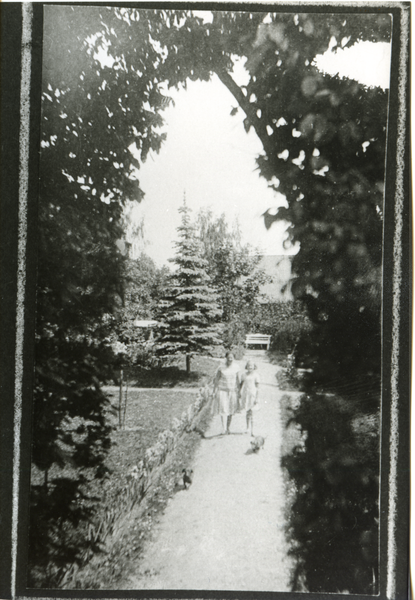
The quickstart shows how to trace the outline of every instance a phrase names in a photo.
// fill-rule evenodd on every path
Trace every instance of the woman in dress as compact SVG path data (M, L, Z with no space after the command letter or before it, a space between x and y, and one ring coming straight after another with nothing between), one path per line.
M212 407L212 413L221 415L222 429L222 433L230 434L230 427L233 414L237 411L238 405L238 398L240 386L240 378L238 365L234 363L234 355L229 350L226 354L226 364L219 367L215 375L213 383L213 395L214 399Z
M249 433L249 428L253 437L253 410L258 409L258 391L260 380L257 372L256 371L256 366L253 362L249 360L246 365L246 373L241 376L241 400L240 402L242 410L246 410L246 433Z

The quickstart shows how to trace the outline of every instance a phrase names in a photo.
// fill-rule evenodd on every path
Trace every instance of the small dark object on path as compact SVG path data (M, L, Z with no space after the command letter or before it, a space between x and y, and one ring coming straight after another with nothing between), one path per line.
M189 469L183 469L183 483L184 489L188 489L188 488L192 482L192 478L193 470Z
M205 434L204 431L203 431L199 428L197 427L195 427L191 430L194 432L200 435L201 438L205 438Z
M262 448L263 450L265 439L261 436L256 436L251 442L252 451L255 452Z

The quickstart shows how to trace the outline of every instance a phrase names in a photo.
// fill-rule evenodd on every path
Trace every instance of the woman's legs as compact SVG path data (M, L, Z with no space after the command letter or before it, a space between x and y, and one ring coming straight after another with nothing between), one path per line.
M227 422L226 433L230 434L230 427L232 419L232 415L228 415L227 418Z

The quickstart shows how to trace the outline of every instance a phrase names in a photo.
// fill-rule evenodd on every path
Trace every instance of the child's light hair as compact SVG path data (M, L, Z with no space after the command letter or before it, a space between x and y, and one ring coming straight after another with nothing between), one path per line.
M245 369L249 368L248 367L248 365L252 365L254 370L258 369L257 368L257 365L250 360L248 360L245 366Z

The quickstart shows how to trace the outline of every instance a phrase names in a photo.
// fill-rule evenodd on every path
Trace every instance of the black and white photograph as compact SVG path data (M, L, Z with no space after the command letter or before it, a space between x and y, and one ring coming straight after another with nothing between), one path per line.
M409 111L410 3L387 2L195 3L33 3L2 4L2 338L3 453L0 464L4 514L1 598L232 598L377 597L392 600L408 599L410 358L412 285Z

